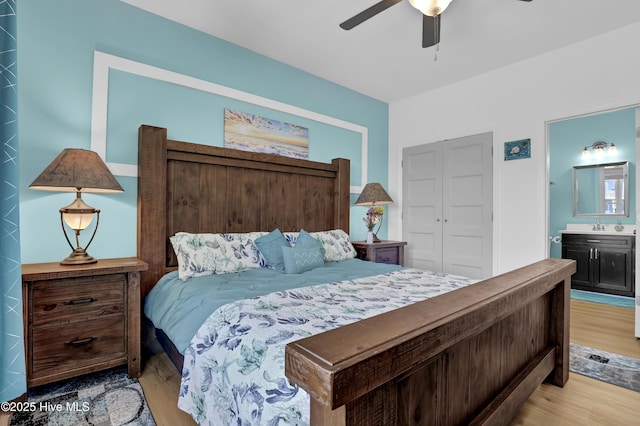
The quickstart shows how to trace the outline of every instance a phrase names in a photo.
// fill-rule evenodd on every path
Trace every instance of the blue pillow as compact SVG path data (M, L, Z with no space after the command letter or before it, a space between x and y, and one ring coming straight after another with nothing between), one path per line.
M277 228L268 234L257 238L254 242L258 249L262 254L267 262L268 267L278 270L283 271L285 270L282 251L282 247L291 247L280 230Z
M318 248L321 250L321 254L324 256L325 253L321 243L305 230L301 230L295 243L295 247L308 248Z
M295 247L281 247L284 263L284 269L287 274L298 274L324 265L324 256L320 246L314 247L300 247L297 242Z

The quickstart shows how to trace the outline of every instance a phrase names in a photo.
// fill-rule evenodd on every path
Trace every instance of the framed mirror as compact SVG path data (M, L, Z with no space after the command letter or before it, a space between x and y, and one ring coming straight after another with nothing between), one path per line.
M573 166L573 217L590 216L629 216L628 199L628 162L611 163L577 166Z

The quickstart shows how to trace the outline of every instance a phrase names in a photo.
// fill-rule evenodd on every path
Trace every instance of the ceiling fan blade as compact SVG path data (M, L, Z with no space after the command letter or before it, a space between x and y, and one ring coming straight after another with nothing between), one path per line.
M423 15L423 30L422 47L425 48L433 46L440 42L440 30L441 14L434 17Z
M349 30L369 19L392 6L398 3L403 0L383 0L379 2L340 24L340 27L346 30Z

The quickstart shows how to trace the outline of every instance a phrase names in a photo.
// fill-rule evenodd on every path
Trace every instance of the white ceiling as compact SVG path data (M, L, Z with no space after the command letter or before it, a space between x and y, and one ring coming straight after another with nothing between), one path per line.
M420 12L411 7L407 0L399 3L350 31L339 29L340 23L377 2L372 0L121 0L130 4L228 41L375 98L389 103L539 55L640 21L640 0L535 0L528 2L513 0L454 0L442 16L441 41L435 62L435 47L423 49L421 45L422 18ZM593 52L593 60L598 61L598 52Z

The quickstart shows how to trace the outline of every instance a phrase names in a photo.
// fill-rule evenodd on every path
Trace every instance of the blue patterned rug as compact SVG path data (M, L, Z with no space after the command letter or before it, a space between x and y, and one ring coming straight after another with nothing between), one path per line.
M611 353L571 343L570 346L570 371L579 374L638 392L640 392L640 360Z
M35 403L33 412L13 413L9 426L82 426L86 425L107 426L155 426L155 422L150 412L142 389L137 381L128 378L125 366L100 372L29 389L28 402Z
M596 303L607 304L620 307L634 308L634 298L607 294L588 291L578 290L571 289L571 298L577 300L587 301Z

